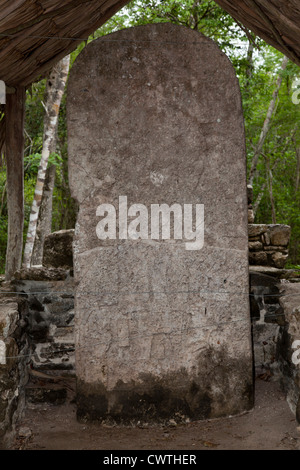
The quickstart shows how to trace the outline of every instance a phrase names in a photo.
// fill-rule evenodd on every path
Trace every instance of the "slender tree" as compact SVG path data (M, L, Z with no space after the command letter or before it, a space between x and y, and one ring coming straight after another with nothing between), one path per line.
M260 135L254 154L252 161L251 166L248 182L248 184L253 185L253 182L257 167L257 164L260 156L268 133L270 128L271 124L272 117L276 107L276 104L279 92L282 82L282 73L286 68L289 60L285 55L281 65L281 70L279 74L276 82L276 86L274 91L272 97Z
M46 171L45 180L42 199L39 212L39 216L37 222L36 235L33 250L31 264L34 265L41 265L43 258L43 251L44 243L46 236L51 233L52 225L53 191L54 191L56 171L56 166L53 164L49 165Z
M32 256L35 239L36 237L37 223L39 215L39 211L42 199L45 182L46 172L50 155L56 138L59 110L67 79L70 63L70 56L68 55L59 62L51 71L46 84L46 97L44 123L43 142L42 155L38 171L33 203L32 203L26 242L23 260L23 267L30 267L32 263Z

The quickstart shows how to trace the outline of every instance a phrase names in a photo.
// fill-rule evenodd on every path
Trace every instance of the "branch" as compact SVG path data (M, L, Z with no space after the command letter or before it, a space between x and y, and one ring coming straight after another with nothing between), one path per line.
M258 161L263 148L264 143L270 128L271 124L271 119L274 113L276 107L276 103L279 92L282 82L282 73L279 73L276 84L276 87L273 93L272 97L267 113L262 129L260 136L253 158L251 166L248 184L253 185L253 181L256 171ZM288 63L289 59L285 56L284 56L281 67L282 71L284 71Z

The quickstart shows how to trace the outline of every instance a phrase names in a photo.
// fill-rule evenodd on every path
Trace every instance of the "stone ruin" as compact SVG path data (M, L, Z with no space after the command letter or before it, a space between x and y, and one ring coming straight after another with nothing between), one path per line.
M6 442L14 438L15 427L25 407L38 407L44 403L55 405L63 404L75 398L64 384L56 384L49 380L45 384L34 383L28 372L28 357L32 363L35 370L52 376L63 375L76 392L75 342L74 325L74 282L72 264L66 268L64 253L72 250L72 242L74 231L70 229L69 233L54 233L49 236L46 243L49 251L46 257L47 266L24 269L16 273L14 278L10 283L3 282L0 291L0 339L1 343L0 386L0 450L4 433ZM250 265L249 270L253 354L255 377L262 377L266 380L275 380L280 382L290 407L300 423L299 409L300 381L299 367L292 362L293 342L299 338L300 284L300 273L289 269ZM249 234L255 225L249 224ZM61 266L57 265L61 253ZM59 237L60 243L55 243ZM52 252L53 259L49 258Z
M299 364L294 363L293 358L295 341L300 340L300 271L284 268L288 257L288 248L291 232L291 227L281 224L254 224L252 213L252 188L248 186L248 220L249 256L250 308L252 323L252 335L255 377L262 377L267 380L278 380L281 384L282 388L285 393L290 408L300 423L300 383Z
M94 41L83 50L72 68L68 86L67 112L70 186L73 196L80 206L74 238L74 257L78 417L92 419L112 418L119 422L151 420L210 418L239 413L252 407L253 398L251 337L248 292L247 193L245 179L245 137L239 85L232 65L213 41L190 29L169 24L157 24L127 29ZM175 237L163 238L163 232L153 234L153 205L204 207L204 244L195 249L186 249L191 237L181 238L175 216L170 225ZM96 235L103 234L103 217L107 211L111 217L106 240ZM124 221L123 215L128 210L129 219ZM148 223L141 216L147 211Z
M29 358L35 369L51 376L63 375L73 385L78 382L78 417L104 420L109 417L121 422L128 419L183 420L232 414L252 407L252 379L260 375L281 382L291 409L300 424L300 368L292 362L294 341L300 339L300 273L283 267L287 257L290 228L286 226L253 224L251 189L248 193L248 227L244 180L244 149L242 120L238 87L230 64L211 41L183 28L159 25L120 33L118 41L98 40L84 53L74 74L69 101L69 123L71 138L71 171L73 191L81 204L75 239L74 230L52 233L45 242L43 265L18 272L10 283L2 282L0 290L0 449L14 437L15 426L25 407L46 402L59 405L70 399L66 386L48 382L42 386L35 383L28 371ZM184 250L182 240L100 240L95 236L96 210L101 202L109 203L125 193L129 203L205 203L205 243L201 250ZM169 77L170 57L175 57L179 41L183 51L197 46L200 37L201 51L195 64L191 53ZM211 105L217 95L219 105L209 112L202 102ZM141 41L151 44L146 53L141 46ZM198 91L197 75L201 78L201 86ZM176 42L176 49L169 50L169 45ZM223 165L227 154L230 166ZM170 42L164 52L161 45ZM75 263L75 279L73 275L73 256ZM112 102L106 93L114 94ZM255 370L252 377L252 355ZM108 72L115 80L110 83ZM132 140L137 132L139 141ZM222 72L219 77L216 63Z

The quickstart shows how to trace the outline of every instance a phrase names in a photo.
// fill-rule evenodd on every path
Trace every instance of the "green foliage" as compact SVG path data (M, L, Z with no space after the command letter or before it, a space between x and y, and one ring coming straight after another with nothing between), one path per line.
M36 154L25 156L24 159L24 168L25 178L29 176L31 177L35 175L36 176L38 172L38 170L42 156L41 153L34 153ZM57 166L55 167L60 167L62 160L61 156L57 153L53 152L49 154L48 162L48 166L53 165Z
M247 157L247 165L249 170L253 156L273 93L278 74L282 73L283 79L276 105L276 111L272 118L271 126L266 139L258 165L258 171L253 184L254 194L254 202L263 194L255 219L255 223L278 223L290 225L292 229L290 248L290 262L296 264L300 261L300 221L299 217L300 207L300 188L296 186L299 169L297 162L297 150L300 146L299 120L300 116L300 105L295 105L292 100L292 85L299 73L299 68L294 64L290 62L283 73L279 70L283 55L269 46L265 46L261 52L259 62L254 68L248 89L245 86L245 77L241 76L240 81L243 100L246 131ZM271 191L272 189L276 219L272 218Z

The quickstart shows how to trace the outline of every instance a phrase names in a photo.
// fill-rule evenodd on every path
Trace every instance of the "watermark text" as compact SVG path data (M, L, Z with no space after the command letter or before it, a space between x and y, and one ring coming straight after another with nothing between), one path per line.
M150 210L143 204L133 204L128 208L127 196L119 196L118 211L113 204L105 203L98 206L96 210L96 216L103 218L97 223L96 230L97 237L102 240L110 239L131 240L146 239L161 240L185 240L185 250L200 250L204 244L204 204L184 204L182 205L175 203L170 206L167 204L150 204Z

